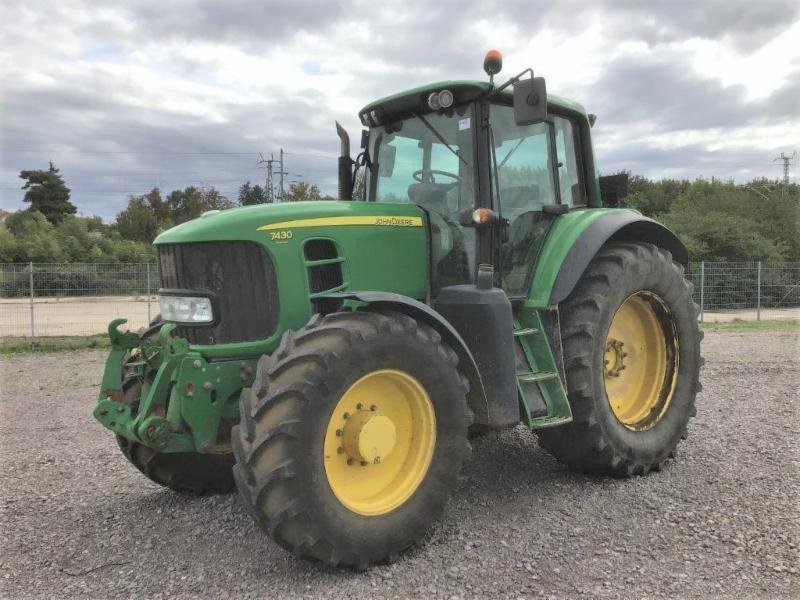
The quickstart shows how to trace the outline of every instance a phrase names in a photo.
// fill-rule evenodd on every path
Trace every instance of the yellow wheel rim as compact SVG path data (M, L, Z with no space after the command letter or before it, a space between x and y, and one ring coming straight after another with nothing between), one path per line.
M436 439L436 424L434 408L427 392L418 380L404 372L386 369L372 372L359 379L346 391L335 407L328 423L324 444L324 461L327 480L337 499L350 510L361 515L372 516L386 514L398 508L414 494L426 475L433 455Z
M667 412L673 397L676 380L678 356L678 344L671 313L662 299L652 292L638 292L627 298L615 313L607 334L604 357L604 379L606 394L614 415L627 428L636 431L646 430L655 426Z

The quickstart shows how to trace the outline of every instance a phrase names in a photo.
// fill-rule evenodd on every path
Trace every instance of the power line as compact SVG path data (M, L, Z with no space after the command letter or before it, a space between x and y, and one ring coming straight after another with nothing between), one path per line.
M3 152L34 153L73 154L96 154L101 155L124 154L166 155L213 155L258 155L259 153L254 151L244 152L214 151L135 151L131 150L123 151L103 151L81 150L32 149L9 149L3 148Z

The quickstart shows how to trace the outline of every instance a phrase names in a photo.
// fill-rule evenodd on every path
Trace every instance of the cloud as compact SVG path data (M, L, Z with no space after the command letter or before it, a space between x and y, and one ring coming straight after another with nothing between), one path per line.
M500 0L451 2L306 2L237 2L134 0L128 3L44 0L2 5L0 20L8 25L2 33L0 112L1 125L0 206L14 209L22 206L18 171L57 162L81 211L110 219L124 207L127 195L143 193L156 184L167 191L188 185L212 184L231 197L244 180L264 181L257 154L286 150L288 180L309 180L334 194L338 143L332 126L336 118L354 134L360 129L355 112L371 100L428 82L447 79L484 78L481 65L484 50L497 46L506 54L506 76L529 66L547 77L549 90L578 100L600 116L595 132L600 166L605 172L622 168L651 176L692 177L698 175L745 178L757 175L777 176L771 157L800 141L800 53L794 40L800 31L800 6L795 2L685 2Z

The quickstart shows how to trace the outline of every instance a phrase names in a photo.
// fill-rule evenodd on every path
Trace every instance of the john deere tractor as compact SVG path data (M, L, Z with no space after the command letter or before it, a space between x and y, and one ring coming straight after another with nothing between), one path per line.
M502 58L493 50L483 62L490 81L449 81L427 85L371 102L358 113L363 126L358 156L353 160L348 136L339 125L339 200L258 205L211 213L168 230L155 240L160 269L160 317L140 333L119 331L120 319L108 327L112 343L94 416L116 436L123 455L150 480L182 493L226 492L236 486L249 513L277 543L301 557L360 568L392 558L419 539L440 516L470 454L471 436L523 424L536 432L542 447L573 470L627 477L660 470L686 433L699 387L700 339L691 286L683 277L688 251L671 231L635 211L616 207L625 187L624 177L598 178L591 140L593 118L579 104L547 93L545 81L528 70L496 86Z

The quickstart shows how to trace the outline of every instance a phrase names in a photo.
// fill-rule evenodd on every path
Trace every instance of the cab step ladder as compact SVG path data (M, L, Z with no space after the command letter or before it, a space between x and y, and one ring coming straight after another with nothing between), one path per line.
M536 310L525 308L514 322L514 339L517 368L516 375L521 414L524 421L531 429L537 429L565 424L572 421L572 414L563 382L546 334L543 327L540 313Z

